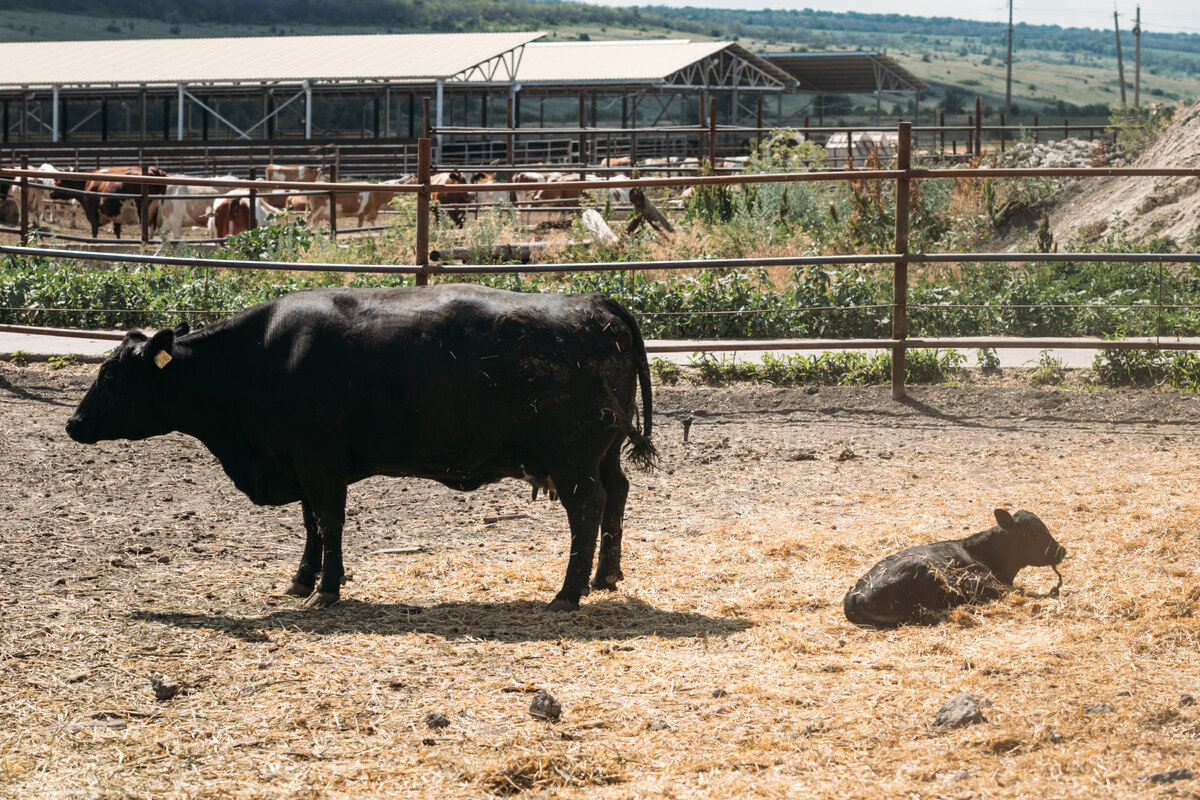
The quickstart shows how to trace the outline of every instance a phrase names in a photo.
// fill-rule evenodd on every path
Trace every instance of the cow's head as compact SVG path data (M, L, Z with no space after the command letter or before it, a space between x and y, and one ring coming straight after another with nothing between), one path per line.
M165 418L164 383L165 374L170 368L176 337L188 333L188 324L183 323L175 328L161 330L149 337L139 332L130 332L102 365L95 381L66 425L67 434L80 443L92 444L101 440L120 439L138 440L171 431Z
M994 515L1005 537L1009 552L1025 566L1050 566L1059 564L1066 555L1066 551L1052 536L1043 522L1032 512L1020 510L1012 514L1002 509L995 509Z

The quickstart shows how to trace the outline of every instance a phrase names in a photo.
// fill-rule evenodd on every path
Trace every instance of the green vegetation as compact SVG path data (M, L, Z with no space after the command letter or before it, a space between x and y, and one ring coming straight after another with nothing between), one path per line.
M855 351L834 351L820 354L779 356L765 354L759 362L719 358L705 352L691 358L690 365L696 368L702 380L716 384L738 381L756 381L780 386L799 385L882 385L891 382L891 351L884 351L873 355ZM906 383L939 383L956 378L966 359L955 351L926 350L908 350L905 359ZM661 368L656 361L656 369L662 377Z
M1093 369L1102 385L1137 387L1164 387L1193 392L1200 391L1200 354L1190 351L1143 351L1106 349L1097 354L1093 364Z

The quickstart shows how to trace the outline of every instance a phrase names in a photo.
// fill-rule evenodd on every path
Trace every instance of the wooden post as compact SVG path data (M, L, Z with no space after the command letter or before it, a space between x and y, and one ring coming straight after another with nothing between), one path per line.
M1006 115L1002 111L999 116L1000 120L1001 133L1000 134L1000 152L1005 152L1005 142L1007 135L1007 131L1005 127L1006 123Z
M582 169L588 164L587 151L587 136L583 129L587 127L585 92L578 92L578 124L580 131L578 135L578 147L579 163Z
M974 115L968 115L968 126L969 130L967 132L964 153L969 155L974 152L974 146L972 142L974 127Z
M249 201L248 219L248 227L251 229L258 227L257 222L257 188L252 186L249 188L248 203ZM256 167L250 167L248 176L250 181L256 181Z
M715 169L716 162L715 157L716 152L717 132L716 116L717 102L715 98L710 99L708 125L708 157L710 168Z
M1036 114L1033 119L1033 128L1034 126L1033 137L1034 143L1039 143L1039 133L1040 135L1039 127L1040 123L1039 118Z
M805 113L804 118L804 131L802 135L802 141L808 141L811 139L810 124L810 115Z
M1063 130L1064 142L1069 136L1069 120L1064 118L1063 125Z
M336 192L330 190L329 195L329 211L331 238L336 245L338 228L337 213ZM337 183L338 165L336 161L330 167L330 183Z
M427 139L431 137L432 123L430 117L431 112L430 107L430 98L427 96L422 98L422 137Z
M430 189L431 169L431 143L428 137L418 140L417 182L420 188L417 197L415 260L416 267L428 268L429 260ZM428 274L421 272L415 275L415 284L419 286L428 284Z
M911 179L907 176L911 166L911 123L901 122L898 127L898 142L897 165L905 174L897 179L895 229L895 253L907 257L909 242L909 206ZM907 339L907 297L908 265L906 260L894 262L892 336L893 340L901 341ZM906 348L902 344L892 347L892 400L902 400L906 395L905 383L906 375Z
M149 238L149 226L150 222L149 205L149 184L141 182L140 187L139 210L140 232L140 240L143 245L148 244ZM142 166L142 175L145 175L145 168Z
M976 96L975 121L975 147L974 154L978 157L982 156L982 100L981 96Z
M697 150L696 157L698 162L703 160L705 152L704 143L705 130L707 125L706 113L707 107L707 94L705 90L701 89L699 94L698 113ZM669 147L668 149L668 158L669 156Z
M29 195L29 176L21 176L20 181L20 198L19 219L20 241L22 246L29 246L29 214L30 210ZM22 154L20 161L21 170L28 170L28 154Z
M945 112L939 112L939 120L938 124L941 129L940 134L940 145L939 149L941 154L945 153Z
M763 136L763 99L760 95L757 100L756 105L756 148L760 149Z

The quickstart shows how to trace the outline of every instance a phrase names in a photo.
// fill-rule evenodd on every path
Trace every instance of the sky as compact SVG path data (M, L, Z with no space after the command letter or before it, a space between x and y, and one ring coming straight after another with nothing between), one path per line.
M689 6L742 9L783 8L808 8L833 11L856 11L864 13L898 13L916 16L940 16L989 21L1007 22L1007 0L909 0L899 3L894 0L688 0L584 0L601 5L620 6L643 5ZM1044 0L1037 2L1014 0L1014 22L1108 29L1112 28L1112 5L1100 0ZM1141 3L1143 31L1200 33L1200 3L1195 0L1147 0ZM1117 5L1123 29L1132 28L1137 0L1120 0Z

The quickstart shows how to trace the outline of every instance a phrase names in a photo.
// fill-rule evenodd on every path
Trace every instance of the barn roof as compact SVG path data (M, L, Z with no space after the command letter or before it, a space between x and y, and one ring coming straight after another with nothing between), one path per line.
M695 42L684 39L659 40L585 41L579 42L537 42L527 46L517 71L517 80L523 85L598 84L653 85L657 87L791 89L796 83L786 72L732 42Z
M786 71L796 80L801 91L825 93L859 93L909 91L921 91L928 88L927 84L886 55L878 52L810 52L806 53L762 54L762 58L776 67Z
M525 45L545 35L541 32L518 33L407 34L338 35L283 37L141 39L57 42L0 43L0 86L10 87L214 84L315 81L322 82L351 82L370 81L419 82L467 80L511 81Z

